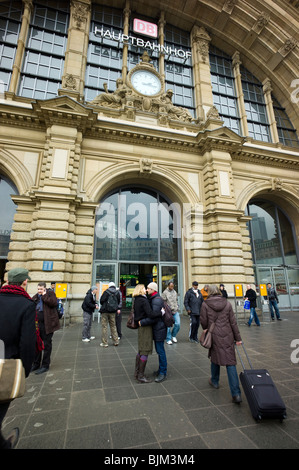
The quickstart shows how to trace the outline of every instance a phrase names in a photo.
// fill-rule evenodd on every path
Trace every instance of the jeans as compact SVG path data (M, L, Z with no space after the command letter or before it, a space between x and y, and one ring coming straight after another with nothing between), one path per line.
M254 319L256 324L259 326L260 326L260 322L254 307L251 307L250 310L250 318L248 322L249 327L250 326L252 322L253 318Z
M241 395L240 385L239 384L239 380L236 367L235 365L228 365L226 367L229 385L231 393L232 396ZM220 372L220 366L211 362L211 380L214 385L218 385L219 384Z
M82 339L89 339L91 335L90 334L92 318L92 314L87 312L83 311L83 324Z
M167 371L167 360L165 351L164 346L164 341L155 341L155 348L157 353L159 357L159 374L165 375L166 377Z
M175 323L171 332L171 327L168 327L167 330L167 334L166 341L170 341L172 337L176 337L176 336L180 329L180 316L179 312L177 312L173 314L173 316Z
M274 315L273 306L275 310L275 312L277 319L280 318L280 313L278 307L277 301L275 300L270 300L269 298L269 307L272 320L273 318L274 320Z
M192 339L196 341L198 341L198 332L200 321L200 317L199 315L195 315L191 313L190 318L190 332L189 336L191 340Z

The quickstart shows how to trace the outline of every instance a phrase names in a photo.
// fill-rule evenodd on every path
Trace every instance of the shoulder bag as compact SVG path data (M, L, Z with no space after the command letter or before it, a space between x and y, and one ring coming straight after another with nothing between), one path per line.
M216 322L214 322L210 325L209 329L203 331L200 337L199 341L202 347L203 346L205 348L210 349L212 345L212 333Z
M23 396L25 392L25 371L21 359L0 359L0 403L9 402L16 398Z

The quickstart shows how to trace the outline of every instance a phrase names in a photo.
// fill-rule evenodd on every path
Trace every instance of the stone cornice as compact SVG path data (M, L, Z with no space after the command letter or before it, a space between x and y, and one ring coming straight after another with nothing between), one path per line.
M175 122L175 128L171 129L153 124L146 124L115 119L106 119L98 115L94 110L78 102L67 96L63 96L48 100L34 101L30 103L26 102L9 101L0 103L0 113L2 124L5 125L34 130L46 130L49 126L56 125L74 127L83 133L83 137L130 144L134 144L184 153L201 154L213 150L218 150L230 153L233 160L273 166L299 168L299 152L291 148L284 147L280 144L264 144L260 142L252 143L252 139L241 137L229 129L222 126L222 122L212 117L204 123L188 126L184 123Z

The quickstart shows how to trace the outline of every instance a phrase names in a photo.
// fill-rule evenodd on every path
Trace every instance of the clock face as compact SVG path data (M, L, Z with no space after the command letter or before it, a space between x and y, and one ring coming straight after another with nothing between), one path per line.
M154 74L149 71L143 70L138 70L132 74L131 79L131 83L136 90L140 93L144 95L151 96L156 94L160 92L161 88L161 83L158 77Z

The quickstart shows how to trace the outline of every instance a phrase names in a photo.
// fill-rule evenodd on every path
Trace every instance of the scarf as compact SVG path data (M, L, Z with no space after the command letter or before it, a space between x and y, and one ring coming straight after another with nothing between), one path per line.
M31 299L31 298L27 292L20 286L12 285L7 284L7 285L2 286L0 290L0 293L6 294L10 294L21 295L29 299ZM41 338L39 329L37 313L35 313L35 318L36 340L36 353L41 352L44 348L44 344Z

